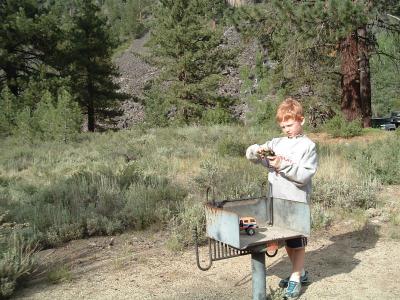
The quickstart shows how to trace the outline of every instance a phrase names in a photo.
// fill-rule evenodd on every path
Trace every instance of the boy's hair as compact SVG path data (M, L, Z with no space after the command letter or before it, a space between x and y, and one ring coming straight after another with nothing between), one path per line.
M302 121L304 118L304 114L302 105L296 100L290 97L286 99L285 99L279 106L277 110L276 117L276 119L278 123L292 119L298 121Z

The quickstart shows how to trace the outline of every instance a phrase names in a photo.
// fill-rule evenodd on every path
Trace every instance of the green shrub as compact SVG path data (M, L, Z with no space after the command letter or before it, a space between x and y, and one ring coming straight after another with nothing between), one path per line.
M367 177L374 177L380 180L384 184L400 184L400 140L395 136L387 139L383 142L379 141L365 145L356 145L348 148L345 154L348 159L352 162L359 172Z
M223 138L217 145L217 150L219 155L223 156L240 157L244 157L246 150L248 146L241 142L231 138Z
M49 91L44 91L42 98L38 104L36 109L33 113L33 123L36 130L36 136L43 140L52 140L65 142L76 139L77 133L79 133L82 122L82 114L78 105L66 90L62 89L59 91L56 105L53 104L52 96Z
M267 192L265 187L263 187L267 180L267 175L266 171L253 165L244 158L242 159L230 159L228 160L215 157L204 161L200 164L201 170L199 174L193 179L199 193L203 196L205 201L207 188L211 187L212 189L209 199L213 198L221 200L229 198L240 198L244 197L259 196L261 192L264 194Z
M222 107L217 106L217 107L212 109L208 109L203 112L202 119L202 123L206 125L223 124L227 124L232 123L233 120L231 115L227 110L222 108Z
M70 281L72 280L72 276L71 272L67 266L63 265L61 266L57 266L48 271L47 276L48 281L53 284L61 283L63 282Z
M359 120L355 120L351 122L346 121L341 114L338 114L326 122L324 127L327 132L333 137L342 137L347 138L361 135L362 133L362 128L361 123Z
M20 138L22 142L26 143L30 143L34 140L35 134L30 108L26 106L23 110L16 114L16 126L14 130L14 133Z
M34 255L35 247L17 232L13 232L10 236L5 237L1 233L1 241L2 248L0 252L0 298L8 298L14 291L18 283L22 280L34 270L36 264L35 262ZM3 231L3 229L0 225L0 230Z
M179 126L197 123L200 121L204 108L202 105L194 102L186 101L181 98L182 94L182 88L181 83L176 83L167 89L165 88L160 88L154 85L150 87L148 91L145 94L146 98L145 103L145 124L149 127L167 127L172 125Z
M16 101L16 97L12 94L7 86L1 91L0 98L0 136L6 136L11 134L14 126L16 114L16 109L15 105Z
M246 116L248 124L256 126L261 126L269 129L269 131L276 131L277 127L275 118L277 106L277 103L269 99L265 98L266 99L261 99L255 96L251 96L249 101L250 105L250 109Z
M20 223L28 222L35 228L37 241L44 247L54 247L71 240L93 235L115 234L129 228L143 229L154 223L164 224L177 210L177 204L186 197L187 191L176 184L172 184L165 176L145 175L139 168L134 172L125 170L120 175L112 173L106 170L101 174L95 174L88 172L79 172L66 179L53 180L50 185L33 189L20 189L18 197L23 197L24 201L16 201L10 209L9 218Z
M143 175L143 171L139 168L137 164L130 164L124 168L119 176L119 183L122 189L128 188L132 183L138 182Z
M205 215L202 201L197 201L194 199L187 199L181 203L178 207L178 213L169 221L169 225L171 234L167 242L167 247L174 251L178 251L191 244L193 240L193 230L197 228L199 242L205 241L205 237L203 229L205 228Z
M43 90L41 97L34 110L26 107L16 115L16 127L15 132L17 136L23 139L23 141L32 142L36 139L47 141L52 140L62 142L67 142L72 140L76 140L78 134L82 123L82 114L78 105L72 98L70 94L62 88L58 93L57 101L54 100L51 94L48 90Z
M247 94L251 93L251 92L253 84L253 81L250 79L255 76L254 72L251 70L249 66L243 66L239 68L239 76L242 81L241 88L241 93L243 94Z
M159 185L146 185L132 184L126 192L126 204L122 211L122 215L127 226L139 229L143 229L154 223L162 224L163 223L168 222L169 218L176 213L178 203L186 197L187 193L185 190L177 186L173 186L167 182Z
M333 216L329 211L329 209L325 208L319 203L313 203L311 211L311 216L312 228L315 229L325 229L330 226L333 220Z
M359 182L353 182L343 181L339 179L332 181L327 181L316 178L313 184L312 203L317 203L321 205L325 208L336 207L346 208L350 210L354 208L362 208L367 209L372 207L376 207L376 193L379 188L379 183L374 180L368 179L364 179Z

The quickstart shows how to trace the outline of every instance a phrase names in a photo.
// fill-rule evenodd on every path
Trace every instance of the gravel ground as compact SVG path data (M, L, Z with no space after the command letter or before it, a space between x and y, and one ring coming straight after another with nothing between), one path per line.
M176 254L165 247L166 233L136 232L114 237L101 237L71 242L61 248L43 251L40 255L41 266L67 266L73 278L57 284L49 283L46 274L38 272L33 280L16 293L15 299L252 299L250 255L216 262L209 271L204 272L197 269L193 248ZM400 299L400 292L397 288L397 279L400 274L400 241L386 238L377 233L381 225L377 222L372 222L358 229L350 229L358 226L347 222L332 228L327 232L321 232L311 238L306 254L306 265L311 277L311 284L303 288L303 292L300 299ZM280 249L276 257L267 259L267 286L275 295L283 293L278 287L279 280L289 274L290 266L284 250ZM207 248L202 248L201 253L203 258Z

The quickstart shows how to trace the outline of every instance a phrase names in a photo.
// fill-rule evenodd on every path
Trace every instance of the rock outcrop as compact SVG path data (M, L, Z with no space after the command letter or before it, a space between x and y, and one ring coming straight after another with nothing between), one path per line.
M121 87L121 91L132 96L121 104L122 115L116 119L116 128L127 128L143 121L144 117L144 109L143 105L144 91L146 84L155 79L160 74L160 70L156 67L150 64L146 58L149 57L149 49L144 46L149 37L148 34L140 39L134 40L131 46L121 55L115 59L115 63L118 67L120 72L120 77L116 79ZM224 31L225 43L220 46L229 49L235 49L238 51L237 62L237 67L229 67L222 71L224 78L219 87L218 92L221 96L239 99L238 102L231 110L236 119L244 120L248 107L245 101L240 101L242 81L239 72L240 67L247 66L251 71L254 67L257 52L260 48L256 40L243 42L241 37L234 27L229 27ZM244 94L251 91L243 91Z

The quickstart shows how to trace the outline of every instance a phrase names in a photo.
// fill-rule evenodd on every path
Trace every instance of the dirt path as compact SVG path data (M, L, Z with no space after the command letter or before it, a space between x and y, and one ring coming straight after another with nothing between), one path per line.
M176 254L166 249L164 242L167 237L162 233L127 233L112 239L105 237L74 241L58 249L42 251L40 263L67 266L73 278L68 281L56 284L49 283L46 274L36 274L36 279L17 292L15 299L252 299L250 255L217 262L206 273L197 269L193 249ZM400 299L400 293L396 280L400 275L400 240L382 238L379 222L371 222L357 230L352 229L352 224L346 223L336 226L312 239L306 252L307 268L312 277L312 284L304 288L300 299ZM290 271L287 257L282 248L275 258L267 258L267 277L269 289L279 292L277 285L280 277L286 276Z

